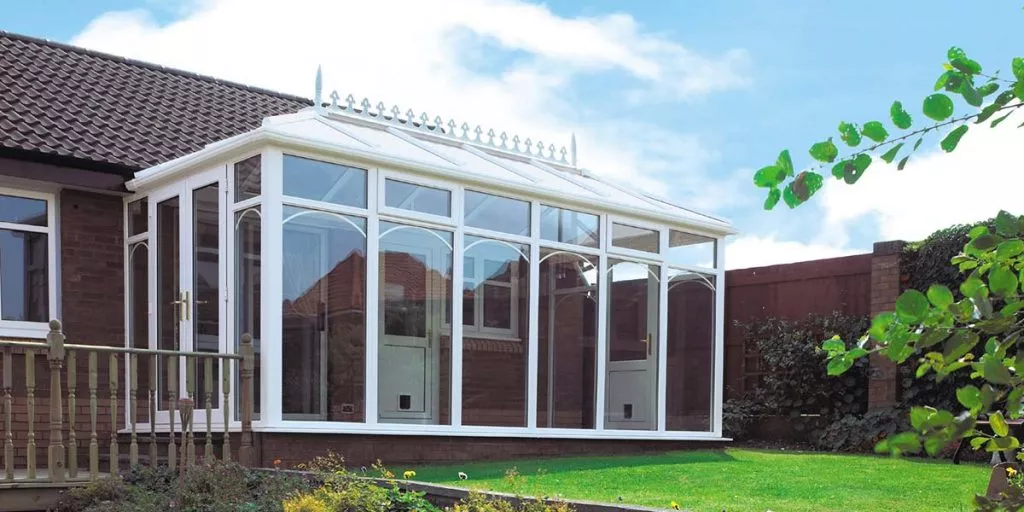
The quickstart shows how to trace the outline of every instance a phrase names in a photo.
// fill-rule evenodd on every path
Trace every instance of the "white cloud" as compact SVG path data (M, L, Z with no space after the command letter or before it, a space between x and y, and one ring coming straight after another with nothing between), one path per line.
M558 145L568 145L570 132L577 132L581 166L661 192L681 190L686 183L700 183L704 164L717 157L697 136L602 113L602 105L578 103L587 80L599 80L611 73L634 89L627 94L653 101L682 101L746 84L747 55L741 49L714 56L699 55L663 35L647 32L630 16L622 14L574 18L559 16L546 7L517 0L467 0L371 1L291 0L285 4L242 0L205 0L179 3L172 22L160 24L145 10L111 12L96 18L73 40L74 44L299 95L312 96L313 72L318 64L324 65L325 87L414 110L498 128ZM717 207L721 203L705 199L702 207ZM595 101L622 101L621 97Z
M996 129L990 129L987 124L973 125L954 152L948 154L936 149L913 156L903 171L879 161L873 164L857 184L850 186L830 179L819 199L825 214L826 230L842 234L857 223L874 223L881 239L919 240L938 230L954 224L972 222L992 217L1002 208L1018 214L1024 213L1024 201L1021 194L1024 187L1024 132L1017 128L1024 116L1016 112Z
M838 257L861 253L870 252L870 248L861 250L841 247L832 244L816 243L804 243L795 241L779 240L773 235L767 236L739 236L731 239L727 242L725 250L726 269L737 269Z

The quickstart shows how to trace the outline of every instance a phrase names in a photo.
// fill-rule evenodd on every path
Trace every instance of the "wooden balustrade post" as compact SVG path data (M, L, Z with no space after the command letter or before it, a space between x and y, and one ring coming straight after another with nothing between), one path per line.
M68 477L73 479L78 477L78 445L75 427L77 415L77 353L73 351L69 351L66 358L68 397L69 442L67 453L67 465Z
M221 364L223 403L223 423L224 423L222 451L222 460L227 461L231 460L230 427L230 416L231 412L230 403L230 383L233 377L231 370L231 359L224 358L220 360Z
M118 375L118 362L116 353L111 353L109 357L109 377L110 409L111 427L109 445L109 467L111 475L116 475L119 470L119 450L118 441L117 406L119 382Z
M25 350L26 378L26 391L28 419L27 450L27 478L33 481L36 477L36 444L35 423L36 417L35 408L36 404L35 395L35 350L30 348Z
M252 336L248 333L244 333L241 338L240 353L243 359L240 366L241 416L241 440L239 456L240 462L243 466L252 467L256 464L254 453L251 427L254 405L253 380L254 372L254 350L252 344Z
M189 397L183 397L178 400L178 405L182 427L183 436L190 436L192 421L193 423L193 414L195 403L193 399ZM183 476L187 465L190 467L194 464L194 459L190 452L193 443L183 441L181 445L182 455L181 453L180 471Z
M90 480L95 482L98 478L99 470L99 449L97 429L98 401L97 397L98 383L98 365L96 352L89 352L88 357L88 374L89 390L90 412L90 431L89 454Z
M177 366L177 362L178 356L173 355L167 357L167 379L169 422L168 465L171 472L175 469L177 455L175 441L175 408L177 404L177 391L179 383L179 376Z
M129 357L129 407L130 435L129 458L129 467L133 468L138 465L137 413L138 369L138 355L133 353Z
M158 463L158 448L156 430L157 390L156 392L159 355L153 354L150 358L150 367L148 397L149 408L150 438L149 449L150 467L157 467Z
M14 477L14 451L12 421L12 413L13 401L12 397L13 367L13 356L10 347L4 347L3 352L3 392L5 424L4 447L5 480L9 481L13 481Z
M204 452L204 459L211 460L215 459L212 437L212 414L214 397L213 394L213 361L212 357L204 357L204 377L206 420L206 440Z
M65 359L64 336L61 330L61 325L58 320L54 319L49 322L50 331L47 335L48 355L50 378L50 408L49 415L50 424L48 452L48 477L52 482L61 483L66 481L65 466L65 455L62 435L63 421L63 409L62 400L61 377Z
M197 396L196 387L197 374L196 373L196 358L191 356L186 356L186 384L187 396L190 401L192 409L190 410L188 423L183 421L183 432L186 436L187 448L185 451L188 466L194 466L195 462L194 427L194 411ZM186 463L186 459L182 459L182 464ZM179 408L181 405L181 400L179 400Z

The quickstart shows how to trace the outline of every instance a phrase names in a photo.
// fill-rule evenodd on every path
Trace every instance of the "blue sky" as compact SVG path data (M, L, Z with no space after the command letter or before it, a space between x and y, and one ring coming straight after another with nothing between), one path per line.
M514 0L456 0L419 16L409 4L394 2L384 11L358 11L365 5L306 0L255 9L240 0L59 2L51 1L0 4L0 29L77 44L309 96L313 60L324 60L328 85L395 102L430 111L446 108L478 122L500 122L511 128L548 129L563 142L565 130L580 133L581 162L588 167L649 188L731 219L741 232L726 255L732 267L866 251L876 239L917 238L943 225L986 217L1016 198L980 201L960 213L920 214L917 207L946 192L925 183L935 176L954 176L958 162L934 153L893 178L881 176L861 192L830 190L807 208L761 212L762 194L749 182L752 171L773 160L781 148L790 148L800 166L810 144L833 134L839 121L883 119L893 98L917 108L941 69L946 49L955 43L987 67L1006 67L1022 37L1018 30L1024 11L1004 1L849 2L741 0L724 2L558 0L537 4ZM436 78L437 87L402 77L395 65ZM210 39L209 26L226 25L226 36ZM1015 155L1003 154L988 167L1003 168ZM979 136L974 150L992 156L988 143ZM389 31L371 27L367 20L383 20ZM892 169L874 168L869 173L896 175ZM290 23L292 28L274 38L275 31ZM356 30L360 39L345 44ZM462 91L450 99L443 91Z

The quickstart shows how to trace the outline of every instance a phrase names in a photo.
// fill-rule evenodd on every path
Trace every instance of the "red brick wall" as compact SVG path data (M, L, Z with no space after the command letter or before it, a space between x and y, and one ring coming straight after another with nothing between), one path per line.
M871 272L871 282L870 309L871 315L893 310L897 298L901 292L900 265L900 257L905 243L900 241L879 242L874 245ZM898 372L896 364L876 354L871 354L870 359L868 404L869 408L883 408L895 404L899 397Z

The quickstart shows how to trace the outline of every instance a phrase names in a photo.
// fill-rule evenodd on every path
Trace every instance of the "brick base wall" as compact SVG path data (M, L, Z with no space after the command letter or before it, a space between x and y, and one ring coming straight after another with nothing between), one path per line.
M901 241L875 242L872 256L871 279L871 316L893 310L896 300L901 292L900 267L900 259L905 243ZM894 405L899 398L898 371L896 364L877 354L871 354L869 361L868 405L869 409L885 408Z
M259 466L272 467L275 459L279 459L283 467L293 467L332 451L344 457L348 468L368 467L378 460L391 467L397 464L414 464L488 460L500 460L529 457L546 457L584 455L630 454L674 450L723 448L724 442L684 441L549 439L537 438L511 438L341 434L316 434L264 433L254 435Z

